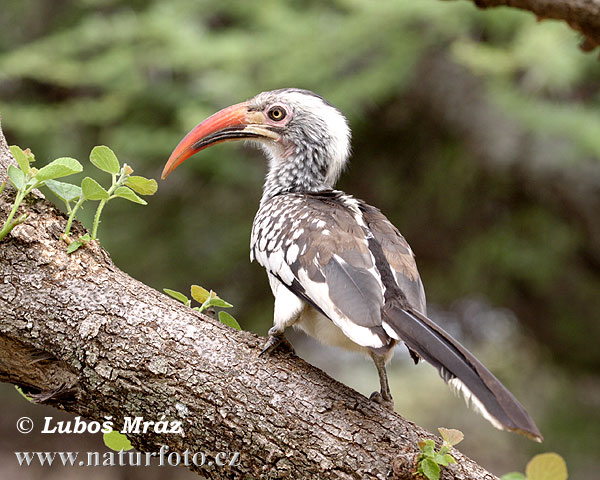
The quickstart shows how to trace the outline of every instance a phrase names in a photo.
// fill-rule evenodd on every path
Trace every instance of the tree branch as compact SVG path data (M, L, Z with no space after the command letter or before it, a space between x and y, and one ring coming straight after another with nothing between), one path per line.
M575 30L584 35L585 39L581 46L582 50L587 51L591 51L600 45L600 0L472 0L476 6L483 9L500 6L507 6L529 11L535 14L539 20L548 19L564 20Z
M184 436L153 432L129 435L133 445L141 451L156 452L165 444L174 452L204 452L210 460L219 452L240 452L239 465L223 468L190 466L208 478L326 478L359 479L410 478L419 439L435 437L398 415L389 412L294 355L282 352L266 359L258 356L263 340L251 333L236 331L190 309L140 283L119 270L95 241L69 256L60 237L67 219L42 198L33 198L24 206L31 215L26 223L16 227L0 246L0 380L24 386L40 402L99 421L109 415L120 428L126 416L158 421L164 413L166 421L183 421ZM455 450L458 464L445 469L442 478L496 478ZM0 175L4 176L11 158L0 128ZM8 187L0 198L0 218L6 218L14 192ZM83 228L77 223L73 234L83 233Z

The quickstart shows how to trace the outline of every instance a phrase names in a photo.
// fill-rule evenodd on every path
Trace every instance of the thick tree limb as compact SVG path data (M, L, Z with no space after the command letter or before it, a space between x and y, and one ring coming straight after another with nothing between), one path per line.
M548 19L554 19L563 20L569 24L573 29L584 35L585 40L580 47L585 51L591 51L600 45L600 0L472 0L480 8L487 8L501 6L507 6L529 11L535 14L539 20Z
M142 451L157 452L163 444L175 451L205 452L209 459L219 452L240 452L240 465L226 468L194 468L208 478L326 478L359 479L410 478L419 439L433 436L396 414L392 414L293 355L284 353L268 358L257 357L263 340L248 332L238 332L192 310L136 281L115 267L106 252L94 243L68 256L59 237L66 220L62 214L41 198L31 200L25 207L31 214L27 222L15 228L0 246L0 380L18 384L37 394L36 400L98 421L110 415L119 427L126 416L158 421L163 413L168 421L182 421L185 435L149 433L130 436L133 444ZM442 478L496 478L455 450L458 464L445 469ZM3 178L10 158L0 130L0 174ZM6 218L12 194L9 187L0 198L0 219ZM83 231L80 226L75 226L75 236Z

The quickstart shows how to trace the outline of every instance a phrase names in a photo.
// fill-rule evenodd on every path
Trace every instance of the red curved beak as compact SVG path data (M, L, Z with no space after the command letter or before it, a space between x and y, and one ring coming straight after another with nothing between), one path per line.
M278 139L278 135L264 125L262 113L248 110L249 102L243 102L224 109L214 114L193 128L179 143L170 156L163 170L161 178L165 179L174 169L192 155L208 147L225 141L239 139L254 139L261 138Z

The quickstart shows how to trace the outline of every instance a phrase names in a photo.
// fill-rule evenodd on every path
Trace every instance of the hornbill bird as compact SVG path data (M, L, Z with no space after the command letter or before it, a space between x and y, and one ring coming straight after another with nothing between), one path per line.
M299 328L323 343L361 352L371 356L378 370L381 390L371 397L387 406L393 406L385 366L392 356L396 343L404 342L415 362L422 358L437 368L441 376L454 390L462 393L469 404L497 428L517 432L537 441L542 441L541 433L519 402L481 362L426 315L425 295L412 250L398 229L376 208L333 187L350 156L350 129L342 113L317 94L306 90L286 88L261 93L250 100L222 109L192 129L173 151L162 173L163 180L182 162L200 150L224 141L244 139L261 148L268 158L269 165L259 209L254 220L251 235L251 261L256 259L266 270L275 301L273 326L263 352L273 350L284 338L284 330L291 326Z

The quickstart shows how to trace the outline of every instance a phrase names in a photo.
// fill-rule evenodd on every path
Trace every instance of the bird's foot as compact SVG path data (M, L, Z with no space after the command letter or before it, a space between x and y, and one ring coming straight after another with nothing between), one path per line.
M394 402L391 396L385 396L380 393L376 391L371 394L369 398L370 400L375 402L381 405L385 408L393 412L394 410Z
M261 356L267 353L272 353L275 349L283 347L286 350L295 355L295 351L293 347L285 337L283 333L275 327L272 327L269 331L269 337L265 343L262 350L259 355Z

